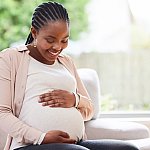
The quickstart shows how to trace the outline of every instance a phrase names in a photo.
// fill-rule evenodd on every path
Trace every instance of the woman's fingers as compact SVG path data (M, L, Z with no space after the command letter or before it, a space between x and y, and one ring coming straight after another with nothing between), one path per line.
M63 90L54 90L47 93L43 93L45 94L40 95L39 103L42 103L43 106L56 107L63 107L67 108L69 107L73 107L75 103L75 97L73 93Z
M61 131L59 132L59 136L61 136L65 138L70 138L69 134L65 132Z
M43 102L42 105L43 106L56 107L64 106L62 105L65 103L61 102L60 102L56 100L50 100L52 101Z
M68 143L73 144L77 142L73 139L70 139L70 137L68 133L61 131L60 134L60 136L63 138L61 139L63 143Z
M70 139L70 137L68 133L58 130L50 130L52 131L48 131L45 136L42 142L42 144L55 143L72 143L72 144L77 142L73 139Z
M42 106L57 107L63 107L64 103L63 97L62 96L60 92L61 91L63 90L53 90L55 91L51 91L47 93L45 93L41 95L40 94L40 98L38 102L43 104L42 105Z
M40 98L39 102L43 102L53 100L62 98L61 93L55 92L52 91L52 92L45 93L39 96Z
M52 98L48 97L44 98L41 98L43 99L38 102L43 104L42 105L42 106L46 106L55 107L62 106L64 103L65 102L61 99L57 97Z

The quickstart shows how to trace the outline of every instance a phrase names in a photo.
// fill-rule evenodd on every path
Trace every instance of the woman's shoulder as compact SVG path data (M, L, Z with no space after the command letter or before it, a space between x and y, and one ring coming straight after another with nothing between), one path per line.
M59 56L59 58L67 61L72 61L72 60L71 56L65 53L61 53Z
M18 55L20 55L20 52L28 49L26 47L25 45L20 45L22 46L11 47L3 49L0 53L0 56L3 57L3 56L6 57L10 57Z
M24 45L18 45L20 46L10 47L6 48L1 51L3 53L14 53L22 51L27 50L27 47Z
M62 64L72 72L74 73L75 67L74 61L73 60L71 56L66 54L61 54L58 59Z

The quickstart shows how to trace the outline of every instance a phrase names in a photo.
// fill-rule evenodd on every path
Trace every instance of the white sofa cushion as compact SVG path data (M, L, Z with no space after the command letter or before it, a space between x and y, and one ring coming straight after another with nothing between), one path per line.
M138 123L125 121L118 121L111 119L95 119L97 120L92 120L85 123L87 138L90 139L110 139L127 140L133 140L137 139L148 138L150 134L149 131L149 129L144 125Z
M99 79L97 73L94 69L84 68L80 69L78 69L78 73L80 77L83 82L86 89L93 102L94 106L94 115L92 119L94 119L98 118L100 110L100 88Z

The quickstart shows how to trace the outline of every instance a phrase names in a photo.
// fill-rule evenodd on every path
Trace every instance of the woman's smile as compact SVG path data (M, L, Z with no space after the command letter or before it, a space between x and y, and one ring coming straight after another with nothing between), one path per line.
M51 49L51 50L46 51L48 52L46 57L45 55L45 59L47 56L47 60L51 61L55 61L60 53L61 53L62 50L56 51L55 51Z
M62 51L54 52L50 51L52 50L48 50L48 51L51 55L55 56L60 55L58 54Z

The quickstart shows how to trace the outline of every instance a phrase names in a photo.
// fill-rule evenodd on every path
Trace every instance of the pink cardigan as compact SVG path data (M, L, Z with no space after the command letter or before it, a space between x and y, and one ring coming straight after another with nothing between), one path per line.
M7 141L5 146L5 150L9 150L9 149L11 142L13 136L17 139L17 142L32 143L36 143L41 135L42 133L41 131L34 128L26 124L25 124L20 120L18 118L23 102L24 98L24 93L26 85L27 74L30 57L29 56L29 51L26 46L19 46L21 47L13 48L9 48L0 52L0 128L5 131L8 135ZM74 64L70 58L71 57L69 57L65 55L59 55L58 59L70 72L76 78L77 84L77 92L80 96L80 99L79 104L77 109L81 112L82 115L84 120L86 121L91 119L93 115L93 105L84 86L83 85L82 81L80 79Z

